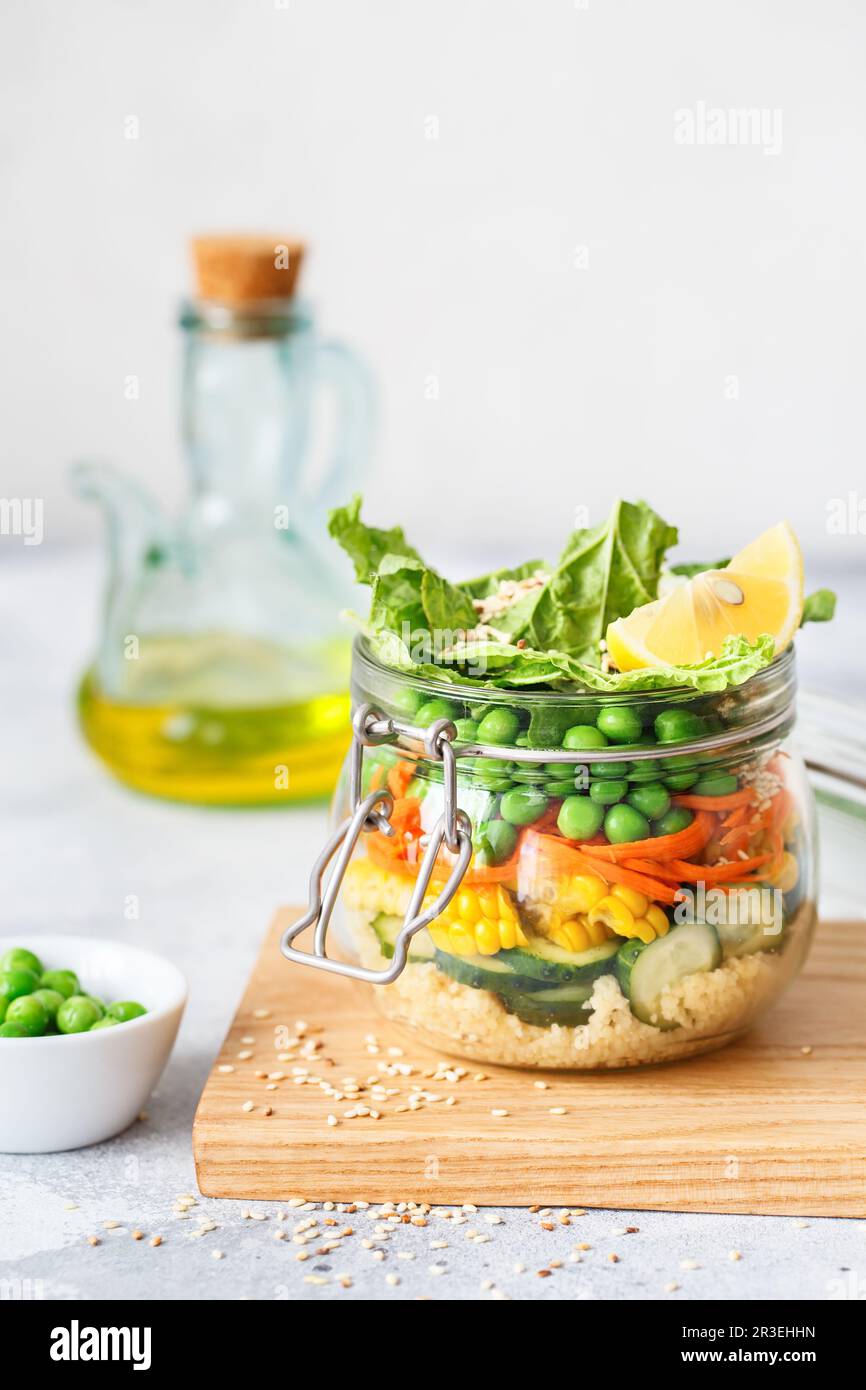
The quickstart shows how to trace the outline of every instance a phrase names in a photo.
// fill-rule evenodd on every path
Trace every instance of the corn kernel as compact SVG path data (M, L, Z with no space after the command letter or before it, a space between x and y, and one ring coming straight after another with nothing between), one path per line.
M791 852L785 852L782 856L780 865L773 873L766 875L766 881L779 891L785 893L791 891L797 884L799 877L799 866L796 858Z
M651 903L647 908L643 916L653 928L656 937L666 935L669 930L670 924L666 914L658 905Z
M616 934L626 936L631 935L634 922L634 916L625 902L621 898L608 895L601 899L588 915L590 925L600 924L609 928Z
M608 891L607 884L599 876L588 874L574 875L569 885L568 892L569 902L574 904L575 911L582 913L588 913L605 897Z
M636 937L647 945L656 939L656 931L649 921L645 918L635 918L631 929L628 934L632 937Z
M649 903L649 898L632 888L615 883L610 890L613 896L617 897L624 903L635 918L644 917Z

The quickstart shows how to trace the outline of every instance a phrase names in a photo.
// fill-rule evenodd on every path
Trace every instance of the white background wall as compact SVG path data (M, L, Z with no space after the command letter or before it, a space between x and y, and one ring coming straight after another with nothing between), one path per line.
M434 0L76 0L5 0L0 37L2 253L2 494L44 496L48 542L95 535L96 519L66 495L66 466L82 453L118 458L174 505L183 486L175 420L178 344L173 305L188 281L184 239L199 229L282 229L308 236L313 248L305 283L325 325L363 347L381 382L382 425L369 509L382 520L400 519L436 552L441 525L453 527L455 548L489 536L505 558L556 547L580 503L599 515L614 493L646 496L687 534L692 556L728 549L786 513L821 563L854 567L863 555L864 537L827 535L827 500L864 485L866 226L866 6L851 0ZM674 112L698 104L782 110L782 152L676 144ZM140 376L141 399L124 399L126 375ZM139 118L140 139L123 138L126 117ZM438 377L439 399L424 395L429 375Z

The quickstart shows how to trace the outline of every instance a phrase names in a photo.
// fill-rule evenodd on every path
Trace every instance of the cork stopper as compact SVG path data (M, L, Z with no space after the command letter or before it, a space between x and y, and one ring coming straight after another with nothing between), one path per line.
M191 247L196 276L198 295L203 299L231 305L249 304L264 300L288 300L293 296L305 248L302 242L287 237L256 235L214 235L193 238Z

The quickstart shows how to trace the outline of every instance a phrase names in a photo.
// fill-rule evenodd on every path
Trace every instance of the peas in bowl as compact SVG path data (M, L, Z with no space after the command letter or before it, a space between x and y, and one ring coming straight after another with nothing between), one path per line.
M82 991L75 971L62 968L45 970L42 960L31 950L21 947L10 947L0 957L0 1038L45 1036L51 1034L72 1034L90 1031L107 1018L113 1023L126 1022L146 1014L146 1007L135 1001L122 999L104 1006L101 1000Z
M186 980L168 960L135 946L92 938L62 935L0 938L0 1091L5 1099L0 1111L0 1152L52 1152L107 1140L137 1120L161 1074L174 1044L186 1000Z

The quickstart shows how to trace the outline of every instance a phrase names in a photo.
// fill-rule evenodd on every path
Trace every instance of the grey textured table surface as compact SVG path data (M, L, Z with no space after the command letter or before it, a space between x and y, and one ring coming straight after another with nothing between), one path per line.
M170 956L191 980L190 1001L174 1056L149 1107L149 1117L112 1142L77 1152L43 1156L0 1156L0 1297L167 1299L494 1298L826 1298L866 1296L866 1226L854 1220L810 1220L592 1211L545 1232L536 1213L512 1209L447 1216L431 1212L426 1226L390 1223L362 1210L344 1219L356 1232L324 1256L316 1253L336 1228L324 1225L302 1261L290 1236L299 1221L332 1219L320 1208L308 1214L275 1205L200 1199L185 1218L174 1211L178 1196L196 1193L189 1134L197 1098L275 904L302 898L308 863L324 832L325 812L232 813L171 806L131 795L113 783L90 758L75 730L71 692L92 635L94 563L32 551L6 567L0 594L0 626L6 641L2 727L4 883L0 904L0 930L62 930L128 937ZM130 924L122 912L129 893L140 898L140 919ZM281 1225L290 1238L274 1239Z

